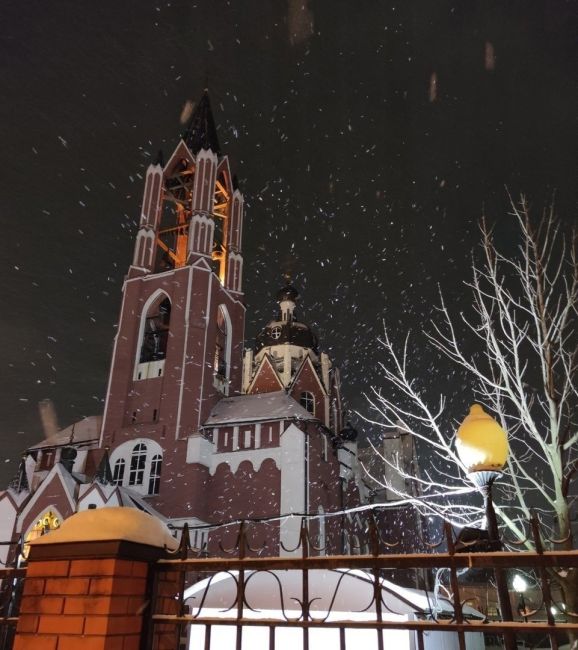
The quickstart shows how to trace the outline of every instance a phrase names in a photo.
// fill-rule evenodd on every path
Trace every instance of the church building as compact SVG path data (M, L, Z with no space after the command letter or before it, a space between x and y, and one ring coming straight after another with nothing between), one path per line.
M179 143L165 165L160 155L148 168L133 258L125 277L117 331L111 359L104 413L54 432L25 452L17 475L0 497L0 539L28 541L59 526L60 522L80 510L122 505L145 510L177 530L189 524L193 545L218 555L219 543L239 519L263 520L260 531L269 555L288 553L297 543L300 517L284 517L292 513L321 515L311 520L311 530L321 548L333 553L347 550L342 518L323 515L359 505L355 431L344 425L338 372L309 327L299 319L297 290L289 284L279 290L277 314L260 332L253 347L244 350L245 316L242 245L244 201L227 157L221 150L208 94L204 92Z

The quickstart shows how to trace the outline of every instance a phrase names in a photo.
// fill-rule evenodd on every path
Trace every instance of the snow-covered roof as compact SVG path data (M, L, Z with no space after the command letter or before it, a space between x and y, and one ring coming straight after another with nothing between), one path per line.
M215 406L203 426L208 427L235 423L280 420L296 418L304 420L315 420L316 418L284 391L244 395L221 399Z
M102 416L90 416L82 420L73 424L66 428L59 431L55 434L50 436L41 442L34 445L29 448L30 450L46 448L90 443L99 439L102 419Z

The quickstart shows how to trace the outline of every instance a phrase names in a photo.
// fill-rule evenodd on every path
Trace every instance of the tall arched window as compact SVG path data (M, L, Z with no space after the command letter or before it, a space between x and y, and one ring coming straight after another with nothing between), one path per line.
M157 455L153 456L151 463L148 494L153 495L158 494L160 486L160 480L162 463L162 459L161 455Z
M315 400L314 395L310 392L305 391L301 393L300 400L300 405L313 415L315 412Z
M146 462L147 452L147 448L145 444L139 442L133 449L131 456L129 476L129 486L138 485L142 485L144 478L144 473Z
M153 303L146 314L141 344L140 352L139 363L164 360L166 356L171 312L171 302L167 297L162 300Z
M215 373L223 378L227 378L227 352L228 326L224 311L221 305L218 310L217 319L217 326L216 343L214 367Z
M114 466L113 477L113 485L122 485L124 477L125 469L125 464L126 466L125 460L121 458L116 461Z
M225 305L219 305L217 315L217 327L215 343L214 368L214 385L224 394L228 394L228 383L230 372L231 344L231 322Z

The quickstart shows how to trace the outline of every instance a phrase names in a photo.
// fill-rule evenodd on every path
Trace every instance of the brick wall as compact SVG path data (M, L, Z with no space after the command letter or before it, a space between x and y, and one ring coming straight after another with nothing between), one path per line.
M102 557L106 550L101 543L97 549L87 545L66 545L47 547L35 560L33 547L24 584L14 650L127 650L138 650L141 646L150 594L149 570L153 559L150 547L140 560L138 549L143 547L135 544L125 545L124 549L118 544L112 544L110 554L118 557ZM69 557L81 551L85 557ZM48 549L54 556L46 557Z

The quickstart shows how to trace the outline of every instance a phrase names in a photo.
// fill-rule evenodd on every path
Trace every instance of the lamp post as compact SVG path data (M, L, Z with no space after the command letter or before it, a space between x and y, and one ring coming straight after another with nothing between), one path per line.
M482 494L484 501L487 536L487 543L486 547L488 552L500 551L502 547L492 497L492 484L500 477L507 460L509 450L507 434L494 418L487 414L478 403L471 406L469 415L463 421L456 434L456 446L457 452L468 473L468 478ZM510 598L506 579L501 569L494 569L498 598L502 618L505 622L513 620ZM507 650L515 650L516 642L513 633L504 633L505 646Z
M519 600L518 605L518 611L520 615L523 619L525 623L527 622L526 605L524 595L528 585L522 576L516 573L512 584L514 589L518 595Z

